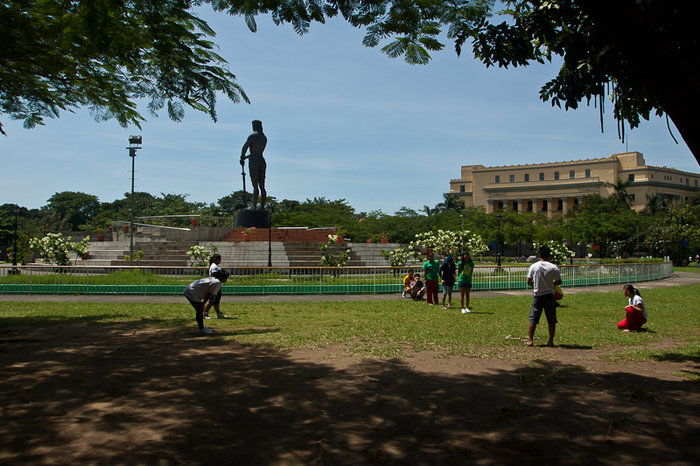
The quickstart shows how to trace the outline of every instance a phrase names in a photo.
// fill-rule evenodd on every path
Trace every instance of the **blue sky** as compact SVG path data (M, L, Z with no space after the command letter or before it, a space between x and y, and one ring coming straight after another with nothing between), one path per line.
M269 140L266 152L268 194L280 199L303 199L323 196L329 199L344 199L358 211L380 210L392 214L403 206L418 210L438 203L449 189L449 179L458 178L462 164L502 165L550 162L602 157L628 150L642 152L648 165L665 166L698 173L698 164L672 125L677 145L668 133L665 119L657 118L628 133L626 144L619 141L616 124L607 111L602 134L597 109L592 106L566 112L538 100L539 87L556 74L556 65L536 65L520 69L487 69L467 53L458 58L449 44L426 66L413 66L361 45L363 32L340 21L312 25L309 35L298 36L289 25L276 26L266 17L258 18L258 33L251 33L240 18L208 12L205 16L217 32L216 44L253 103L234 104L222 98L218 104L218 123L211 122L206 115L188 109L182 123L172 122L164 112L155 118L142 109L148 120L141 128L122 128L113 121L97 123L86 109L64 114L33 130L24 130L20 122L1 117L8 136L0 136L4 175L0 190L0 203L16 203L31 208L41 207L57 191L79 191L98 196L101 202L112 202L131 189L131 164L126 148L129 134L142 134L143 146L136 159L136 191L188 194L188 200L209 203L242 188L239 159L241 146L251 131L250 120L261 119Z

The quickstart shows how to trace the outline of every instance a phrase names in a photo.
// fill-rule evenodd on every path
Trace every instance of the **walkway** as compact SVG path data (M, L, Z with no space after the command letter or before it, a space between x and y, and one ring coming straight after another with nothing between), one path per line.
M162 303L185 302L184 297L175 295L32 295L0 295L0 302L16 301L33 302L99 302L126 303L139 302ZM227 302L233 303L240 302L293 302L366 301L389 300L401 299L399 294L353 295L339 294L341 295L273 295L255 296L247 295L243 296L227 295L222 298ZM635 286L641 290L647 289L679 286L700 283L700 274L687 272L675 272L672 276L665 279L653 281L636 283ZM624 285L618 284L597 286L565 288L565 294L592 293L610 291L621 291ZM475 291L471 293L472 298L504 296L530 296L531 290L495 290L493 291ZM453 296L459 298L458 290Z

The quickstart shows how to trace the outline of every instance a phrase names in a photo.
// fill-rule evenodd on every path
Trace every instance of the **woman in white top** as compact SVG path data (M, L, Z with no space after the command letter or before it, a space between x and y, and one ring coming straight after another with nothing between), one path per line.
M647 311L646 306L638 290L630 284L624 286L623 290L626 297L628 297L628 305L625 310L626 312L626 318L621 321L618 325L618 328L626 332L637 330L641 330L641 326L647 322Z
M205 319L209 319L209 309L213 306L217 314L217 318L225 319L227 316L221 312L219 306L222 295L222 291L220 289L216 296L212 297L207 303L204 309L203 316ZM222 259L220 254L214 254L210 259L209 276L212 277L217 272L222 270L219 265L221 263Z

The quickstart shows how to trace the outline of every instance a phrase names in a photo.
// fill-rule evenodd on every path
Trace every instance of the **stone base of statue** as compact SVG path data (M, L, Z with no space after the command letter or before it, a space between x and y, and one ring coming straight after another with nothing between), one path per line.
M269 228L269 215L267 210L259 209L249 209L247 208L238 210L236 215L235 224L235 228L248 228L252 227L259 228Z

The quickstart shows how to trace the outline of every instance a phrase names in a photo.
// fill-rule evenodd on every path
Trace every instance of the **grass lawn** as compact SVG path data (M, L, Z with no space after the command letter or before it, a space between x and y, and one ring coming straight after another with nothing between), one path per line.
M407 300L365 301L309 302L253 303L222 303L222 310L234 319L206 321L216 332L213 338L281 349L317 348L341 344L360 356L400 357L407 351L435 350L447 354L487 357L508 357L507 347L522 346L526 331L530 298L526 296L475 298L471 304L474 314L462 315L457 308L445 312L441 307ZM620 347L612 362L654 357L653 351L645 350L645 345L664 339L672 339L681 345L676 350L680 357L700 357L700 316L697 303L700 284L668 288L645 290L643 296L650 312L645 332L622 333L615 326L624 316L624 307L627 301L622 292L566 294L558 311L557 345L572 348L599 349ZM195 332L194 311L184 299L182 303L81 303L5 302L0 310L0 325L84 324L125 323L166 328L181 328L183 332ZM546 341L546 324L544 317L536 332L536 344ZM455 293L452 303L458 308L460 298Z
M696 273L700 273L700 267L697 267L694 265L690 266L684 267L676 267L674 266L673 270L676 272L685 272Z

